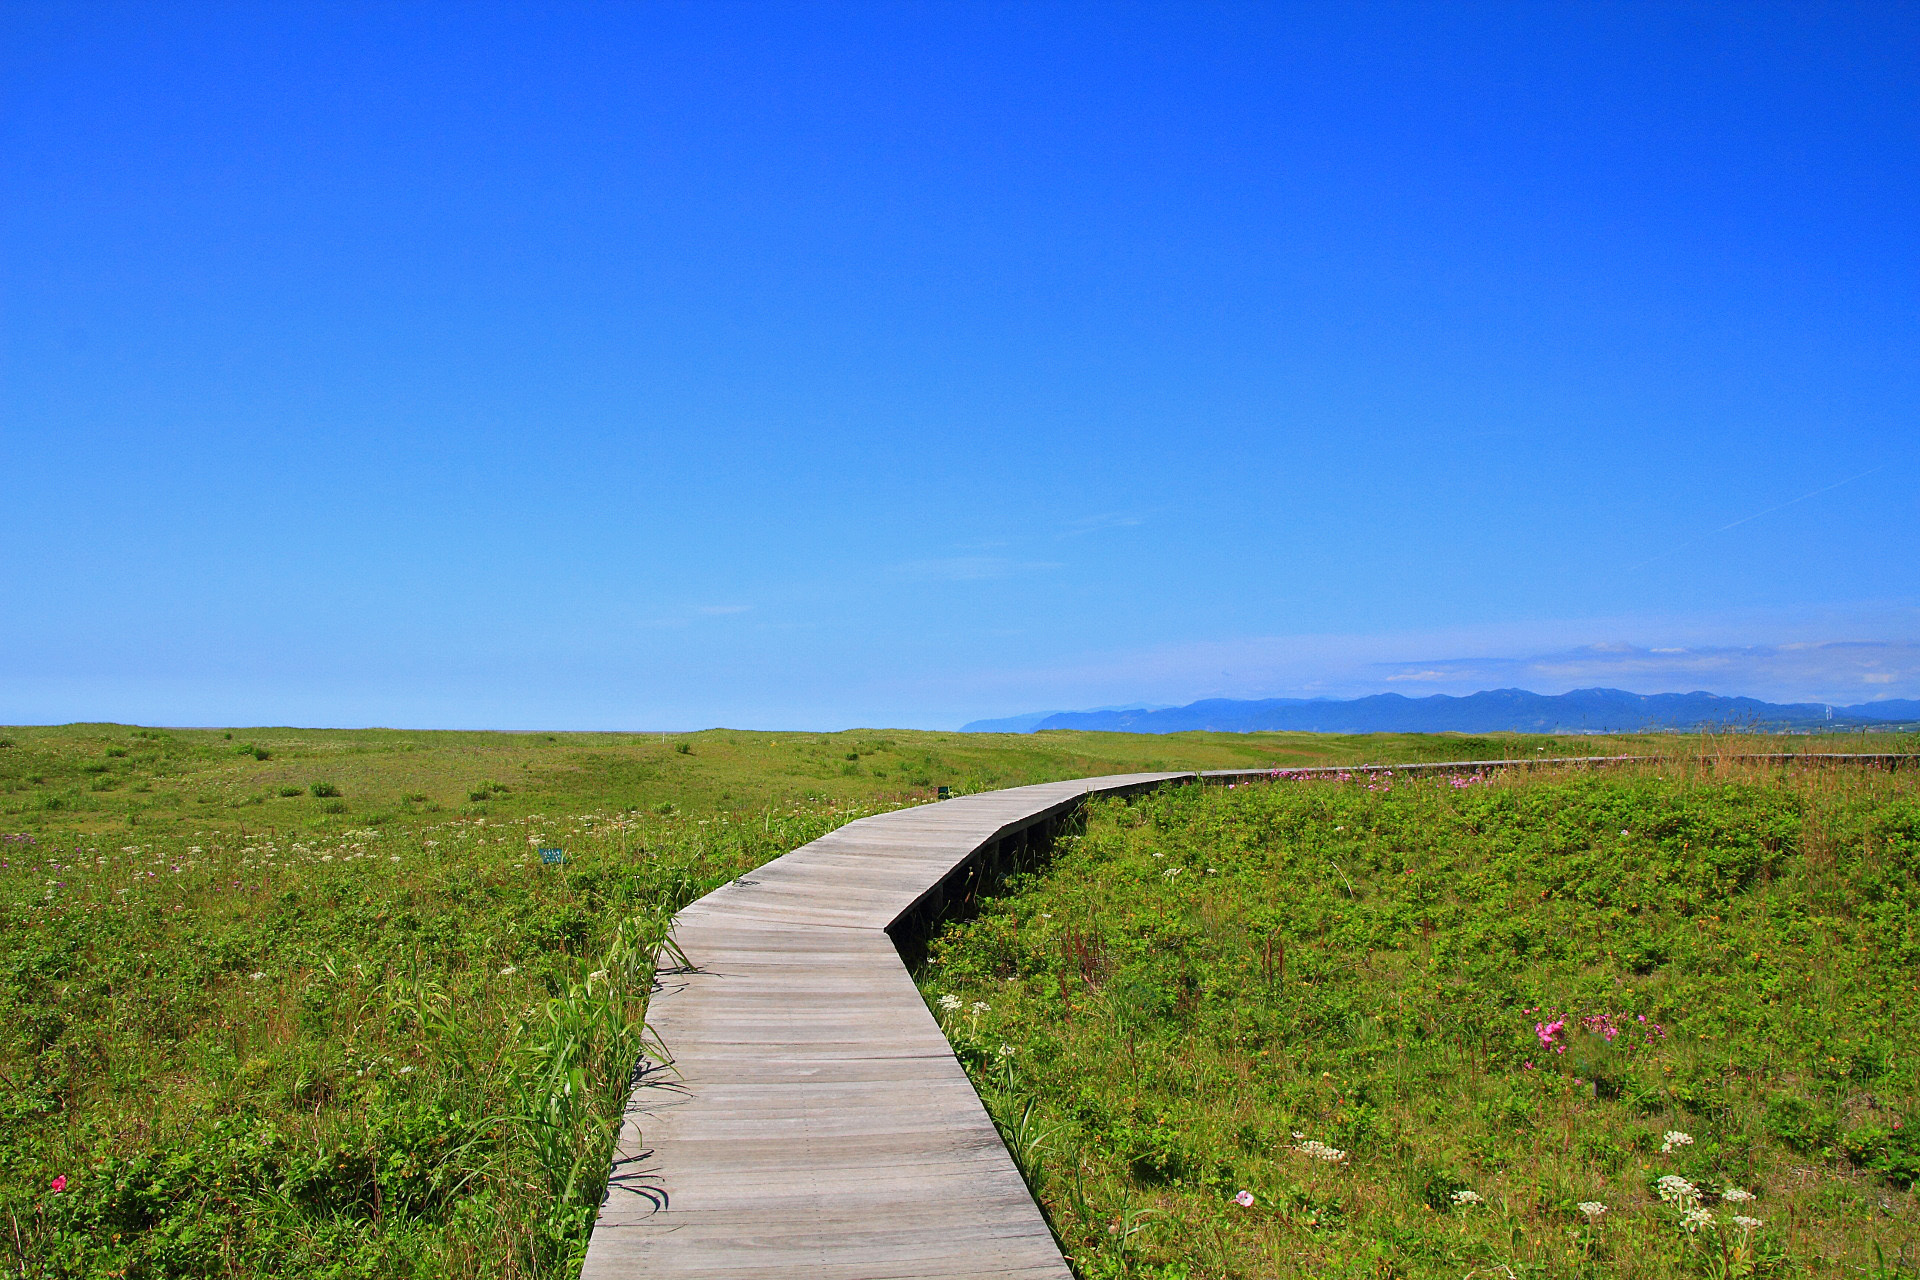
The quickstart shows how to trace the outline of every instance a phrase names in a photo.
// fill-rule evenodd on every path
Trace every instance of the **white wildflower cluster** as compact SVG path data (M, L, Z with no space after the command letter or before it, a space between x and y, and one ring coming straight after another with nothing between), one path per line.
M1699 1198L1698 1187L1678 1175L1665 1175L1657 1180L1656 1189L1661 1200L1682 1209L1697 1205Z
M943 1012L950 1013L958 1011L963 1003L956 995L948 993L940 997L938 1003Z
M1737 1187L1729 1187L1722 1192L1720 1198L1725 1203L1733 1205L1744 1205L1755 1201L1757 1197L1750 1191ZM1732 1222L1744 1231L1750 1232L1763 1226L1762 1220L1745 1214L1736 1213L1731 1218Z
M997 1052L997 1056L1002 1059L1012 1059L1016 1054L1016 1050L1010 1045L1002 1043L999 1047Z
M1697 1206L1684 1210L1682 1220L1683 1224L1689 1232L1694 1232L1702 1228L1713 1224L1714 1218L1711 1212L1704 1207Z
M1695 1140L1692 1135L1676 1130L1670 1130L1665 1132L1663 1136L1664 1140L1661 1149L1661 1153L1672 1153L1676 1148L1693 1145Z
M1348 1153L1316 1140L1308 1139L1295 1144L1295 1150L1314 1159L1329 1162L1337 1162L1345 1160Z
M969 1007L969 1012L976 1017L985 1013L990 1012L991 1008L989 1003L982 1001L974 1001Z
M1484 1203L1483 1197L1478 1193L1470 1189L1461 1189L1453 1192L1451 1198L1453 1203L1458 1206L1480 1205Z
M1578 1204L1576 1208L1592 1222L1596 1222L1608 1212L1608 1207L1603 1203L1595 1201L1585 1201Z

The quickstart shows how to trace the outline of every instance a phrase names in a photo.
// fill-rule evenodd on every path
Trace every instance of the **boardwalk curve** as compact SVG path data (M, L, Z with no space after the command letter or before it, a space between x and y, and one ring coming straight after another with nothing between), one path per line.
M691 968L662 973L648 1020L673 1059L635 1090L616 1151L614 1173L588 1249L582 1280L707 1277L879 1280L952 1276L1071 1280L1071 1273L986 1111L907 972L887 929L937 905L973 865L1032 840L1091 795L1133 792L1196 775L1154 772L1011 788L859 819L694 902L676 917L673 934Z
M1007 789L858 819L688 905L672 930L691 967L661 972L648 1021L672 1055L672 1065L653 1064L630 1100L609 1186L588 1249L581 1280L813 1277L822 1280L894 1280L958 1276L1072 1280L1071 1273L982 1104L907 972L888 930L939 908L1000 856L1051 838L1051 824L1094 795L1139 792L1173 781L1234 782L1389 771L1412 774L1655 763L1660 757L1618 756L1116 775ZM1722 757L1746 763L1897 768L1916 763L1913 755L1781 753Z

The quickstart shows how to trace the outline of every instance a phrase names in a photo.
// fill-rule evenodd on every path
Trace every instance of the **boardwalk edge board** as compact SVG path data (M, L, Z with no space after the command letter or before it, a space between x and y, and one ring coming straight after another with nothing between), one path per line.
M677 914L671 936L688 965L661 969L647 1020L664 1058L641 1063L614 1154L613 1169L584 1261L582 1280L701 1277L903 1280L920 1277L1002 1277L1008 1280L1072 1280L1071 1272L994 1125L916 987L893 934L932 920L955 898L975 892L997 853L1028 850L1091 796L1133 794L1170 784L1213 784L1391 772L1417 774L1560 766L1601 767L1671 758L1617 756L1112 775L1007 789L880 814L852 822L706 895ZM1902 767L1920 756L1778 753L1703 759Z

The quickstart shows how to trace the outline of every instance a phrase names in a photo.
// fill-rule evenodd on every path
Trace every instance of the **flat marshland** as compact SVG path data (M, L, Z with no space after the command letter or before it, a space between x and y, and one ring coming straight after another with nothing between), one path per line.
M939 785L970 791L1098 773L1639 749L1645 740L1423 738L1407 736L840 733L518 734L78 727L0 729L0 1257L25 1277L380 1276L548 1276L576 1267L604 1183L611 1134L639 1051L654 948L680 904L863 813L932 800Z
M934 940L920 980L1082 1277L1851 1275L1887 1278L1920 1274L1920 1135L1920 769L1755 766L1702 750L1657 765L1437 778L1383 772L1170 790L1096 804L1049 864Z
M652 735L163 730L88 725L0 730L0 1253L25 1276L550 1276L576 1268L605 1179L610 1139L641 1043L655 947L680 904L859 815L931 800L941 784L965 791L1116 771L1634 751L1669 740L1190 734L1161 737L1066 733L1014 736L890 732ZM1192 1014L1184 996L1162 1022L1177 1027Z

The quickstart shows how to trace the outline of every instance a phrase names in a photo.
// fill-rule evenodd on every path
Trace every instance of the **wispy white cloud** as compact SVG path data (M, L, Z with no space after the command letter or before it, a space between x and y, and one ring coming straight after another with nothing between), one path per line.
M1123 512L1109 512L1067 521L1059 536L1063 538L1073 538L1112 529L1136 527L1144 523L1145 517L1136 514Z
M1825 494L1884 470L1884 464L1823 486L1733 520L1716 528L1673 543L1653 556L1629 568L1629 572L1636 572L1711 537Z
M918 690L969 708L969 718L1035 707L1087 707L1132 699L1177 705L1208 697L1350 697L1392 691L1421 695L1518 686L1549 695L1583 687L1610 686L1641 693L1705 691L1772 700L1847 704L1890 698L1920 698L1920 609L1907 602L1867 602L1794 616L1754 612L1713 616L1543 620L1388 634L1305 634L1228 638L1080 655L1079 660L1017 668L960 670Z
M635 620L627 625L636 630L680 629L690 626L696 619L704 617L721 617L743 614L754 609L750 604L696 606L682 612Z
M1905 641L1832 641L1750 646L1647 646L1607 643L1521 656L1476 657L1373 664L1387 683L1417 682L1446 692L1509 685L1546 693L1593 686L1623 687L1638 692L1705 691L1800 700L1857 702L1889 697L1920 695L1920 643Z
M916 560L895 566L895 572L905 577L928 581L973 581L1006 578L1021 574L1059 569L1061 565L1051 562L1020 561L1009 557L972 555Z

